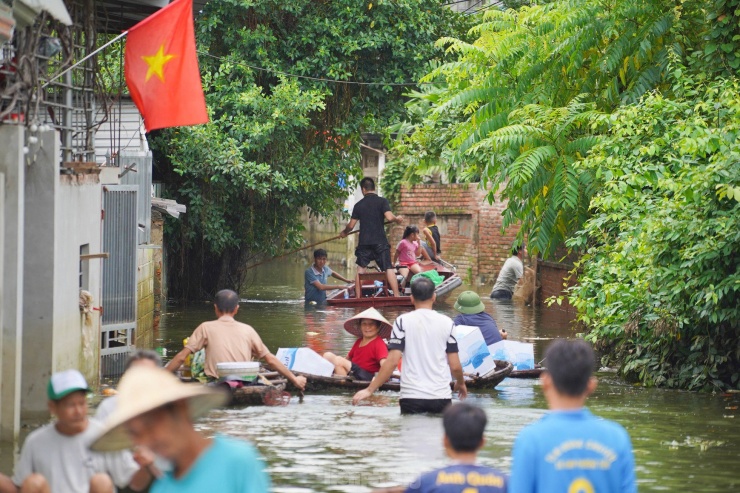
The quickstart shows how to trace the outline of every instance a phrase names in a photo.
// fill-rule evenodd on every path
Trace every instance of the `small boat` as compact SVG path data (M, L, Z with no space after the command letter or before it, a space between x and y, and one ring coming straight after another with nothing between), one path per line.
M290 394L285 392L286 380L272 380L270 385L262 383L256 383L238 388L229 388L231 398L228 404L230 406L278 405L286 405L290 399ZM227 386L223 383L219 383L220 386Z
M406 288L403 296L395 297L390 294L386 273L382 272L357 274L354 282L346 287L332 291L327 294L327 304L331 306L356 307L412 306L410 294L410 287ZM443 278L443 282L435 287L438 300L443 297L462 284L462 280L455 271L453 266L448 266L431 261L423 261L419 263L423 271L435 270Z
M318 391L336 389L343 389L358 390L366 388L370 383L369 381L356 380L348 376L334 376L328 377L298 372L294 372L298 375L304 376L307 380L306 391ZM481 388L492 389L507 377L513 371L513 365L509 362L496 360L496 368L491 372L484 376L476 375L466 375L466 385L468 389ZM397 378L393 378L381 386L379 390L400 391L400 383ZM454 383L451 383L451 387L454 387Z
M231 396L227 405L240 407L242 406L265 405L287 405L290 399L290 394L285 391L287 380L280 378L277 372L261 373L260 381L252 382L231 381L223 380L215 381L203 384L227 390ZM198 380L181 374L180 379L185 382L198 382Z
M534 379L539 378L542 372L546 369L540 365L536 365L534 369L522 370L513 370L509 376L509 378Z

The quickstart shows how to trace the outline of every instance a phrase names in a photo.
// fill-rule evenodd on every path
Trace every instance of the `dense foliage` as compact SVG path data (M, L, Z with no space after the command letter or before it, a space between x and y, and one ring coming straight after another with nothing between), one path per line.
M407 183L441 171L449 181L478 181L490 190L489 201L498 196L507 202L503 227L517 224L531 251L547 258L565 244L585 256L580 264L580 285L569 293L592 340L621 360L623 373L647 384L699 389L738 386L738 342L740 321L738 266L737 203L740 178L735 144L738 113L736 69L740 63L739 0L685 1L558 0L549 2L529 2L518 9L488 10L470 32L473 42L447 37L437 42L456 58L432 69L421 81L434 83L413 94L405 121L396 126L395 160L388 163L388 179Z
M571 289L570 298L579 311L579 318L591 329L588 338L602 346L611 361L621 361L624 375L647 384L694 389L709 389L740 385L740 170L740 82L720 80L707 85L690 80L678 69L673 100L654 93L638 104L623 107L611 116L612 125L607 137L582 164L603 181L592 203L593 213L583 229L567 242L574 247L586 247L580 262L579 285Z
M348 0L296 0L288 2L273 0L223 0L208 3L195 24L203 81L212 122L207 125L163 131L152 141L157 157L157 171L167 184L169 195L188 206L188 213L168 231L171 294L196 300L223 287L238 287L244 279L246 263L257 257L274 255L300 244L300 212L304 206L314 215L328 215L339 211L358 170L360 133L380 130L403 111L403 92L427 70L429 61L444 53L433 45L440 36L464 32L464 17L452 12L439 0L383 0L365 3ZM335 82L316 79L332 79L354 83ZM311 78L296 78L287 73Z

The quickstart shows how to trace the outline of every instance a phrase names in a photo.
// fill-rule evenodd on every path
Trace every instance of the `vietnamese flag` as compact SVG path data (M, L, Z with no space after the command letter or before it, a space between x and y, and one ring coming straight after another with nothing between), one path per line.
M208 118L196 53L192 7L192 0L176 0L129 29L125 52L125 77L132 99L143 116L147 132L160 128L208 123Z

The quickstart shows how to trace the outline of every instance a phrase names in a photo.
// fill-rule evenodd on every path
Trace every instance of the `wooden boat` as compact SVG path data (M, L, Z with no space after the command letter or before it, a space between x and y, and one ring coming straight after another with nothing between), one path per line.
M224 382L220 381L216 381L204 384L225 389L230 393L231 397L227 405L232 406L275 405L287 405L286 396L289 401L290 396L285 391L287 380L278 377L277 372L262 373L264 378L262 382L257 382L237 388L233 388ZM185 382L198 382L198 380L180 375L180 379Z
M332 291L327 294L327 304L332 306L357 307L412 306L410 295L410 288L406 288L404 295L398 297L390 296L386 272L381 272L357 274L354 282L346 287ZM432 261L424 261L419 263L423 271L435 270L444 278L443 282L437 286L435 290L438 299L443 297L462 284L462 280L452 268Z
M286 384L286 380L273 380L272 385L260 384L256 384L234 389L230 389L231 399L228 405L233 406L273 405L280 405L287 404L287 402L283 403L284 395ZM289 401L290 396L286 397Z
M533 379L540 378L541 373L546 369L540 365L536 365L534 369L524 370L513 370L509 376L509 378Z
M304 376L307 380L306 391L312 392L335 389L347 389L356 391L367 387L371 383L367 381L356 380L351 377L345 376L335 376L327 377L298 372L294 372L298 375ZM513 365L509 362L496 360L496 366L495 370L484 376L476 375L466 375L466 385L468 389L483 388L492 389L507 377L513 371ZM400 391L400 382L396 379L392 379L381 386L379 390ZM450 387L454 387L453 382Z

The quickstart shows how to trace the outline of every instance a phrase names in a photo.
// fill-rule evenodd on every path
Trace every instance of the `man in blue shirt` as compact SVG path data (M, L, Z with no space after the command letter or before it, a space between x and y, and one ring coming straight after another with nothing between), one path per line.
M309 304L313 302L314 304L322 305L326 303L326 291L338 288L338 286L326 284L329 276L339 279L346 283L350 283L350 280L333 271L326 265L327 261L327 252L323 249L318 249L314 251L314 263L305 272L304 277L305 303Z
M505 330L499 330L495 321L492 316L485 312L485 308L478 294L472 291L466 291L461 293L454 306L460 313L453 321L456 326L471 326L479 328L487 346L500 342L503 339L507 339L508 335Z
M592 375L595 359L591 346L583 340L557 340L546 351L547 371L541 376L543 392L551 412L535 423L525 428L516 439L513 450L513 462L509 493L637 493L633 453L629 435L620 424L594 417L584 406L586 399L596 388L596 379Z
M443 442L446 453L455 463L446 467L426 473L418 478L406 489L406 493L461 493L465 492L488 493L505 493L507 477L496 469L476 464L478 450L485 444L484 431L487 421L486 415L480 408L464 403L448 406L443 415L443 425L445 432Z

